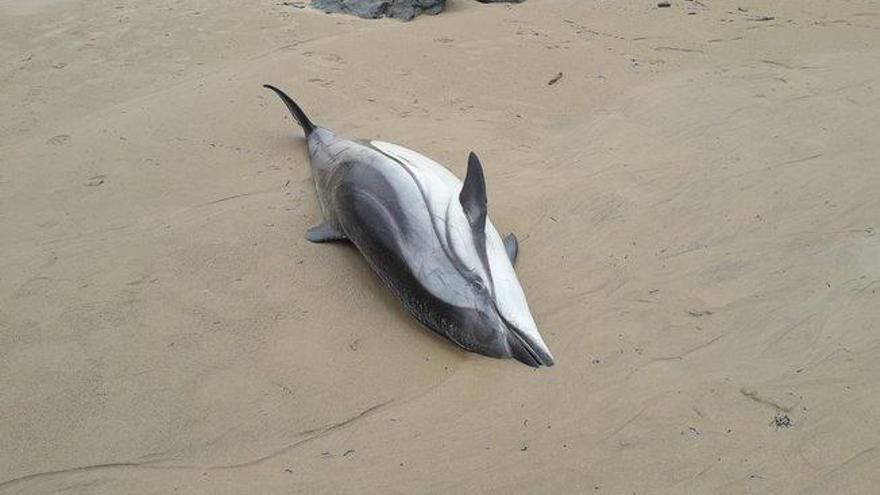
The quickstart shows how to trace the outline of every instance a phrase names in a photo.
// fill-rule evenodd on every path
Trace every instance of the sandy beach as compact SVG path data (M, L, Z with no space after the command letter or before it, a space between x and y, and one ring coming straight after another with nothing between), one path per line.
M872 0L676 1L667 9L652 1L531 0L514 5L452 0L444 13L407 22L330 15L276 1L0 0L0 494L332 494L875 494L880 484L880 7ZM352 246L309 244L302 234L320 218L301 132L263 82L286 88L317 123L347 136L396 142L435 158L463 178L468 152L477 151L485 166L491 217L500 230L516 232L521 242L517 273L557 366L540 370L464 352L418 325L386 290Z

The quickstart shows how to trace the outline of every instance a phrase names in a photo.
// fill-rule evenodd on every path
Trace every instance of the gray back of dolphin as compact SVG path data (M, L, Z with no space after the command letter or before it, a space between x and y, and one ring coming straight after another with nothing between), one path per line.
M391 143L356 141L340 138L331 131L314 125L296 103L278 88L265 85L281 97L306 134L313 176L323 220L307 231L306 238L313 242L350 241L386 285L420 323L468 350L496 358L514 358L531 366L553 366L554 360L535 325L513 268L517 252L517 238L511 234L502 240L487 216L487 196L483 170L478 158L471 152L464 184L444 167L415 152Z

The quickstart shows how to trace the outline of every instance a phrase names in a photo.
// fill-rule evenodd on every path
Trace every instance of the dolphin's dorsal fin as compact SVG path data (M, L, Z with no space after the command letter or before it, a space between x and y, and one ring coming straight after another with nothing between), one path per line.
M478 232L484 232L487 214L487 198L485 180L481 164L477 156L472 151L469 156L467 173L459 198L461 204L464 212L468 219L473 229Z

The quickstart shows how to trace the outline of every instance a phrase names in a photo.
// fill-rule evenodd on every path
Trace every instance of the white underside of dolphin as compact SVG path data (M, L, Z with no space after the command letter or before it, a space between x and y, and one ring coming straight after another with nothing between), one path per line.
M417 320L466 349L493 357L512 357L532 366L553 366L554 360L538 330L513 267L517 252L517 241L512 234L503 239L488 217L485 185L482 166L472 153L464 183L442 165L421 154L398 145L380 141L361 142L338 138L332 131L314 126L294 102L277 88L267 86L281 97L306 132L316 190L324 220L308 231L306 237L313 242L348 240L356 246L373 269Z

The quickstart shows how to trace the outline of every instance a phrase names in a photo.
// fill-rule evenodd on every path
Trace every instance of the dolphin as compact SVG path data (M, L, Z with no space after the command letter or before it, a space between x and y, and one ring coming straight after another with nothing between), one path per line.
M382 141L347 140L327 129L314 125L299 106L282 90L267 84L283 101L305 134L322 221L306 231L305 238L314 243L348 241L354 245L381 280L402 303L408 312L423 325L467 350L495 358L513 358L532 367L553 366L554 359L538 331L513 266L518 252L517 238L512 233L502 238L487 216L487 192L482 165L474 152L469 155L466 177L463 183L444 166L412 150Z

